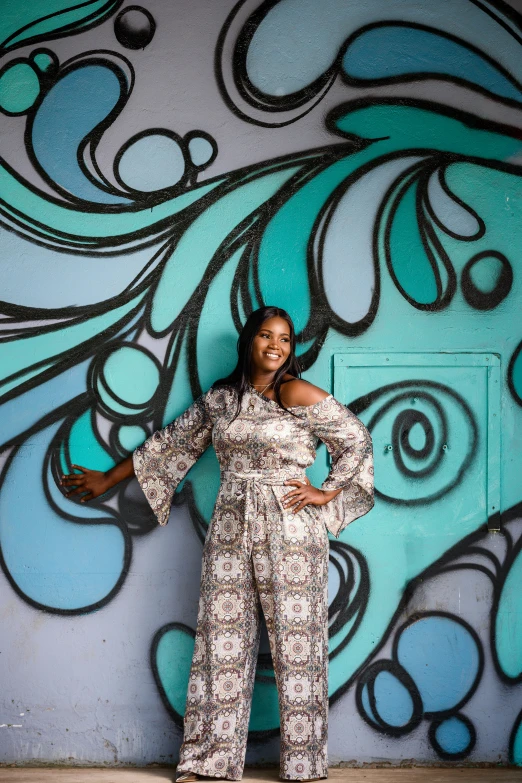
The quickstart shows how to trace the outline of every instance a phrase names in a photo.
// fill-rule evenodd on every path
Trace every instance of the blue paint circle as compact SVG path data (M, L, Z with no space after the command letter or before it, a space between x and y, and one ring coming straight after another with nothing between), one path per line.
M157 388L159 381L159 372L155 363L146 353L131 346L125 346L115 350L107 359L104 366L104 373L105 381L110 391L116 396L132 405L140 406L148 403Z
M189 155L194 166L199 168L207 165L214 155L216 150L216 149L212 142L203 136L193 136L188 143L188 147Z
M375 662L366 669L358 683L356 695L357 704L359 711L365 719L373 728L394 736L400 736L413 730L418 724L422 718L422 703L416 686L406 671L394 661L384 659Z
M148 436L147 431L142 426L136 425L122 425L118 431L118 439L124 451L129 452L133 451L137 446L141 445Z
M471 738L469 729L463 721L453 716L439 724L435 732L436 739L441 748L448 754L455 754L463 752L469 744Z
M191 661L194 651L195 638L187 628L177 624L166 626L158 631L153 642L152 657L154 675L158 686L168 705L175 715L182 717L185 712L187 690L189 679Z
M475 742L475 733L470 723L459 716L453 716L435 725L433 729L430 733L430 737L436 751L445 758L462 758L468 755L472 748Z
M0 109L5 112L12 115L17 115L26 113L34 104L40 92L40 85L38 77L32 66L27 62L17 62L12 65L6 67L0 75Z
M118 173L121 180L126 186L136 191L149 193L172 187L180 183L185 174L185 161L183 151L177 140L166 133L149 133L141 136L129 142L119 160L118 167Z
M52 52L44 50L37 50L30 55L34 64L39 70L41 72L48 75L57 69L58 65L58 59Z
M472 634L460 620L440 615L428 615L410 624L400 633L396 653L399 662L409 674L418 687L423 704L425 713L435 713L453 709L469 696L476 682L481 665L481 656L477 643Z
M130 345L120 345L110 351L107 355L96 360L93 371L93 386L96 390L98 398L103 408L111 415L116 417L143 414L151 404L158 387L160 378L159 368L154 358L146 350ZM124 432L124 440L128 433ZM133 437L137 434L133 431Z
M390 671L381 671L377 675L374 681L374 694L377 713L380 719L389 726L393 726L397 728L405 726L410 722L413 716L414 709L413 700L406 687Z

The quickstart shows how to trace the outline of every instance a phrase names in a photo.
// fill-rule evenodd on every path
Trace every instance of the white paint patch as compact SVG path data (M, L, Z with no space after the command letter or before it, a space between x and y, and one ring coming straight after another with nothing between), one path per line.
M322 272L324 289L331 309L345 322L353 324L363 319L369 311L375 286L373 239L378 210L384 195L393 182L409 167L423 159L418 156L407 156L375 167L350 186L335 205L324 230L322 254Z

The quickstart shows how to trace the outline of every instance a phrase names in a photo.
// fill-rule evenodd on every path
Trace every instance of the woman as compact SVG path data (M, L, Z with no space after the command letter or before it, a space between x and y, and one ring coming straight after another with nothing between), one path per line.
M63 476L63 485L75 487L66 495L81 494L81 502L97 497L134 472L161 526L167 523L175 487L212 441L221 467L221 484L204 545L197 628L184 717L184 735L178 768L178 781L192 781L204 776L240 780L243 770L259 639L259 608L265 614L278 692L281 730L281 778L287 780L316 780L327 777L328 643L327 573L329 551L327 529L337 537L347 524L369 511L373 504L373 467L370 435L359 419L329 393L299 378L300 372L295 353L295 334L291 317L279 307L262 307L250 315L238 339L238 363L230 375L217 381L174 421L148 438L131 456L106 473L75 466L82 473ZM331 458L331 469L320 489L310 485L304 470L313 463L318 438L326 444Z

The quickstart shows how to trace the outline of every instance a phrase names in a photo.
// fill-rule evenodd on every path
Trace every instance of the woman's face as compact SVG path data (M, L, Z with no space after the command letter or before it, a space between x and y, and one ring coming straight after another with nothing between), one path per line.
M252 368L267 374L275 373L285 362L290 354L291 348L290 328L288 323L277 315L264 321L259 328L252 345Z

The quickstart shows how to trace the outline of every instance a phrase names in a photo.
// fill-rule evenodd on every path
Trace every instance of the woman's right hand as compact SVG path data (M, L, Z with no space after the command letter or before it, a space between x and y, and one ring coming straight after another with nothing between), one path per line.
M93 470L74 464L70 466L77 469L82 473L74 473L62 475L60 485L66 487L74 487L65 493L66 497L82 494L80 502L91 500L105 493L113 485L104 471Z

